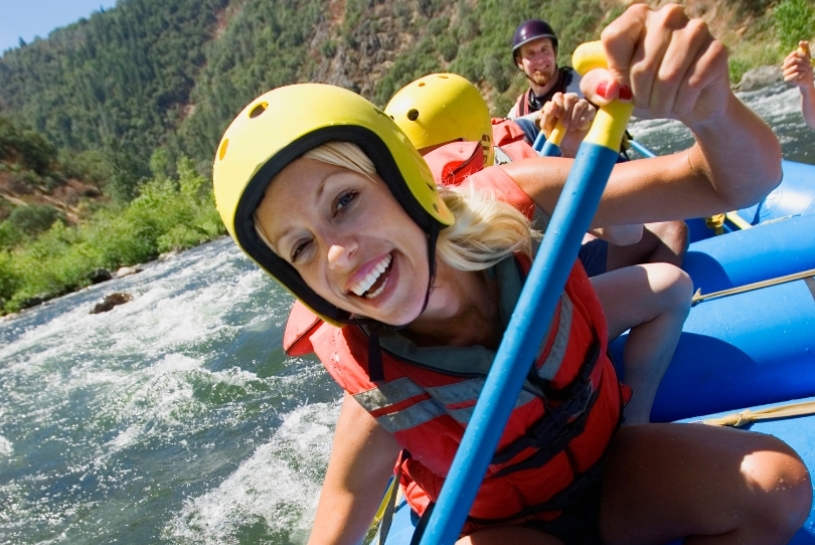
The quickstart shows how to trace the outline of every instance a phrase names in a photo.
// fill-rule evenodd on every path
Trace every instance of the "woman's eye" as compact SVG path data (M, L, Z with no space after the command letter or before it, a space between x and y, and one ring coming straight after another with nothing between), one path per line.
M306 250L311 241L304 241L297 244L294 248L291 254L291 263L295 263L300 255Z
M350 204L356 197L358 193L355 191L349 191L340 195L337 200L335 207L335 213L340 211Z

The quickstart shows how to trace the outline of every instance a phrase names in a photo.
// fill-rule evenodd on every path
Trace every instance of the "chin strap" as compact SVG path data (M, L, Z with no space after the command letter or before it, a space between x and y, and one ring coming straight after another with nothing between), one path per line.
M368 374L370 379L374 382L384 381L384 371L382 361L381 347L379 341L379 335L381 330L386 329L392 331L398 331L401 327L389 326L380 322L371 320L361 320L360 322L371 325L368 347ZM420 314L424 312L428 304L430 295L435 277L436 267L436 258L435 253L438 236L442 226L434 221L428 234L428 259L429 275L427 287L422 308Z

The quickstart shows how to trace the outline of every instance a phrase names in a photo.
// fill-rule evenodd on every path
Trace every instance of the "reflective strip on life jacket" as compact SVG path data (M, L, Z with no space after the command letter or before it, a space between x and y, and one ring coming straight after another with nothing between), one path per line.
M352 395L386 430L392 433L403 431L422 424L434 418L447 414L463 425L468 424L478 398L485 382L485 378L479 377L443 386L422 388L407 377L384 383L378 387ZM515 403L515 409L536 399L536 395L527 391L522 391ZM406 406L401 406L402 402L426 394L431 397Z
M552 380L560 369L569 343L569 335L571 327L573 308L572 302L564 292L561 298L559 317L559 325L555 335L554 342L544 360L537 368L536 374L541 378L545 380ZM541 344L535 362L541 361L545 347Z

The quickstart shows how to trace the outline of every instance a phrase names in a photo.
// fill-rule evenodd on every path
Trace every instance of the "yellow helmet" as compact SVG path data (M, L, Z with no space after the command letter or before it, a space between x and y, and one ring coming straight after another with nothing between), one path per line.
M462 76L450 73L442 73L425 76L405 86L394 95L386 107L385 112L392 117L418 150L458 140L481 142L484 153L484 166L491 166L494 162L491 118L487 104L476 87Z
M217 149L213 169L214 190L217 208L228 231L240 248L259 265L317 314L332 323L346 323L352 320L349 313L331 304L313 292L290 264L275 254L256 234L253 216L269 183L285 166L306 152L329 141L347 141L357 144L373 162L379 175L408 214L429 236L433 247L438 230L454 222L454 217L437 192L428 166L392 120L378 108L357 94L338 87L319 84L298 84L275 89L260 96L247 105L228 127Z

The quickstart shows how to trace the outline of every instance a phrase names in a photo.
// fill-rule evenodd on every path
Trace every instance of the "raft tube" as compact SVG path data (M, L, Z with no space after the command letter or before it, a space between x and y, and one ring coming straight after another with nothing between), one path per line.
M782 183L757 205L739 210L738 215L753 225L792 216L815 214L815 165L782 160L783 178Z
M751 225L758 225L791 217L815 214L815 165L806 164L782 159L783 179L777 188L756 205L738 210L737 215ZM715 236L714 230L706 226L704 219L698 218L686 220L689 228L689 237L691 242L707 239ZM722 226L726 234L739 231L738 227L728 221Z
M815 269L815 213L760 225L723 236L714 237L692 243L688 249L682 267L693 278L694 290L701 289L704 294L809 270Z
M815 309L815 279L810 278L701 302L693 307L685 324L674 356L658 390L651 416L652 422L667 422L701 415L815 395ZM627 335L623 335L611 343L610 349L622 381L625 377L619 368Z

